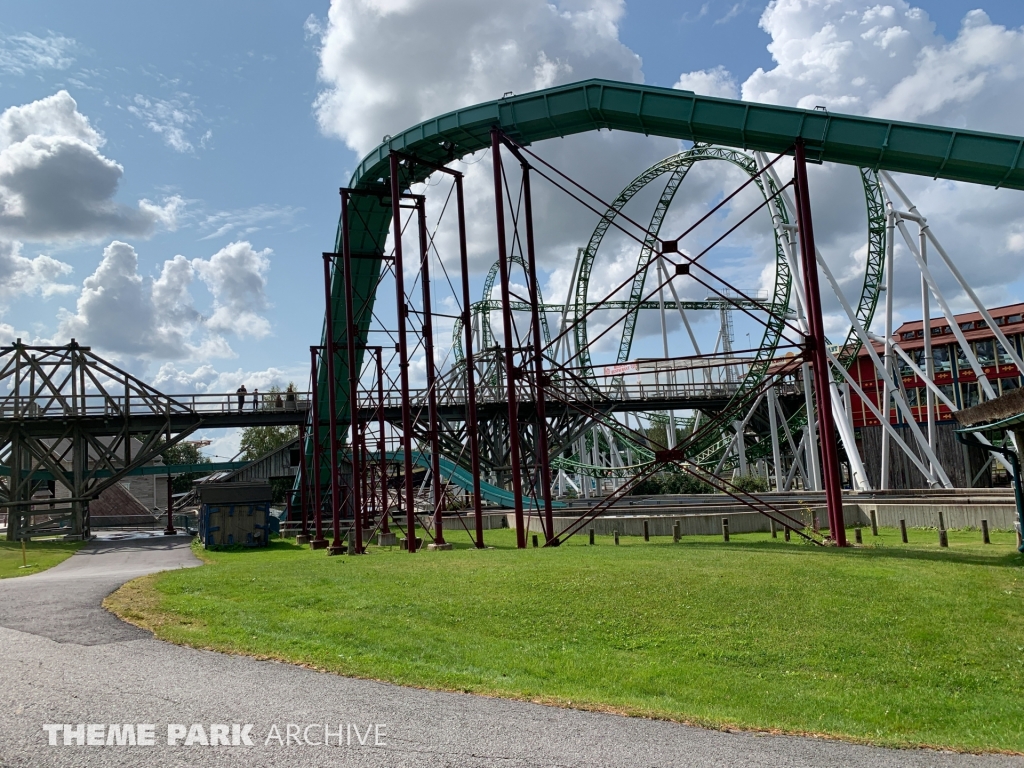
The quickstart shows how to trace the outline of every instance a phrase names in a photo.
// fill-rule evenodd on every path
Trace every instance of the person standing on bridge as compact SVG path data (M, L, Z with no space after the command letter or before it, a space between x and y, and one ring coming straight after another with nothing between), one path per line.
M258 409L259 397L258 388L254 388L253 395L253 412L256 412Z
M246 388L243 383L236 391L238 399L238 411L242 412L244 407L244 403L246 396L247 392Z

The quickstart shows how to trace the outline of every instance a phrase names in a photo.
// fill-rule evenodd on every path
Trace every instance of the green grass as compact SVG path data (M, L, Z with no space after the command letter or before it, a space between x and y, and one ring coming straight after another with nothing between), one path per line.
M902 545L896 531L883 530L877 539L866 530L865 547L840 551L756 535L734 535L729 545L717 538L653 539L623 538L619 548L602 536L592 548L581 535L560 548L517 551L510 531L487 531L490 550L408 553L376 550L364 557L333 557L278 541L266 550L204 553L210 566L169 572L127 586L108 601L115 611L172 642L292 661L335 672L417 686L482 693L686 721L705 725L816 733L890 745L933 745L958 749L1024 751L1024 560L1015 552L1013 534L994 532L992 546L981 545L979 532L950 531L950 549L939 550L936 531L911 530L911 545Z
M20 542L0 541L0 579L29 575L45 570L58 564L68 558L83 546L83 542L43 541L27 542L25 556L29 567L23 567L23 554Z

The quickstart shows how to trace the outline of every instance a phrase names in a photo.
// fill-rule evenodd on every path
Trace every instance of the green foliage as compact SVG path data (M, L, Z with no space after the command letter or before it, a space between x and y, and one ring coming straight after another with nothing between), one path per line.
M298 429L294 426L258 426L243 429L240 443L241 455L242 460L251 461L257 459L277 449L294 439L298 436Z
M211 459L201 453L200 447L194 443L186 441L181 441L165 449L160 455L166 465L180 465L203 464L211 463ZM187 493L192 487L193 481L210 473L199 472L175 475L172 480L172 490L176 493Z
M261 551L204 553L212 565L160 573L150 591L128 606L163 639L221 651L279 658L338 673L409 685L546 701L726 727L817 733L890 745L929 745L956 749L1024 751L1021 695L1024 685L1024 580L1012 533L992 533L993 545L983 545L979 533L950 531L950 549L939 550L932 532L911 529L909 546L901 543L898 530L883 529L858 549L821 548L760 534L735 534L727 545L720 536L652 539L622 536L620 547L603 535L592 548L583 534L558 547L515 551L515 531L487 530L487 551L474 550L466 536L452 529L453 552L409 554L373 548L365 557L339 559L277 540Z
M664 423L655 423L646 428L645 432L652 448L658 450L663 449L667 449L668 426L667 421ZM687 439L690 433L690 429L688 424L681 425L677 419L675 444L678 445Z
M689 494L699 494L712 493L716 490L711 486L690 474L682 472L669 472L659 475L655 475L642 481L631 491L631 495Z
M744 492L751 493L767 492L769 489L768 483L766 479L755 475L742 475L731 480L732 484Z
M241 456L242 460L251 461L257 459L271 452L293 440L298 436L298 427L292 425L279 427L271 426L256 426L243 429L240 444ZM273 386L266 392L260 394L263 407L268 409L279 407L284 403L278 403L287 393L295 390L294 383L289 383L287 389L283 394L279 386Z

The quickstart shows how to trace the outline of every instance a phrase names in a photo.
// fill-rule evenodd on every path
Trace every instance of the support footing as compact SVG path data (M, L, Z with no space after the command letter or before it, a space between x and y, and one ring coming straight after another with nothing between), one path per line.
M298 546L305 546L309 544L311 540L309 536L305 535L297 535L295 541Z
M437 543L436 542L428 544L427 549L430 550L436 550L447 551L452 549L452 544L446 542L442 543Z
M315 540L310 542L310 549L314 550L318 550L327 548L328 544L327 540L323 539Z
M397 545L398 541L397 534L388 532L390 533L377 533L377 545L383 547L392 547Z

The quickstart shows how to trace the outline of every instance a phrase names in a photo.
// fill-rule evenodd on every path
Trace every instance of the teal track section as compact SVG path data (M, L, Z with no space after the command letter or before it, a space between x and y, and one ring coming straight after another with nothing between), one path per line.
M675 89L603 80L588 80L466 107L431 119L387 138L361 161L348 184L356 192L350 204L349 238L353 256L354 313L357 327L357 365L361 365L391 222L389 152L394 149L441 166L490 146L491 128L497 128L522 145L606 128L772 153L790 152L796 141L804 141L811 160L1024 190L1024 139L1018 137L710 97ZM332 312L329 318L338 345L347 345L342 274L336 268L331 275ZM339 354L336 366L339 424L347 424L349 417L347 356ZM401 188L426 179L432 170L421 164L403 165ZM323 424L327 422L327 381L323 364L317 374L321 399L317 406ZM334 252L341 251L341 227L336 232Z
M473 493L473 477L470 472L445 456L439 455L439 461L442 483L451 483L469 493ZM511 492L480 480L481 499L507 509L514 508L515 497ZM415 465L430 470L431 461L429 452L414 451L411 456ZM388 462L403 463L404 453L400 451L387 453ZM532 499L524 496L524 503L527 510L531 507L537 511L540 506ZM566 507L564 503L552 501L552 508ZM378 454L370 454L372 461L377 460Z

